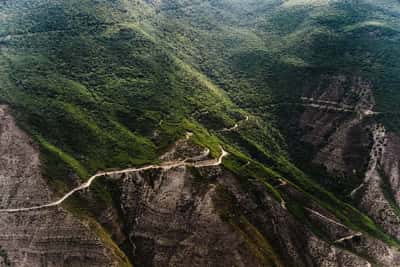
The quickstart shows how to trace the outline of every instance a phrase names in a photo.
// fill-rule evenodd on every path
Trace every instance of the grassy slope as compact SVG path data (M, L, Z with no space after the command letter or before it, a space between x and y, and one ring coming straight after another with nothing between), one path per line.
M378 103L377 109L385 111L399 111L399 94L397 88L400 65L396 59L400 51L398 44L400 24L398 20L400 5L394 1L382 1L376 2L364 0L354 1L315 1L315 5L298 1L288 1L284 4L278 1L195 1L190 4L183 0L164 1L159 8L161 14L166 14L167 20L160 22L157 26L162 28L164 35L175 48L200 68L217 83L222 86L241 107L247 107L257 111L265 111L264 106L269 103L285 101L291 98L295 99L302 94L302 90L318 82L322 74L348 74L361 76L373 82Z
M22 28L6 32L1 35L19 34L3 41L1 59L5 70L2 74L3 84L1 94L2 100L10 104L17 110L24 127L35 136L47 151L56 154L82 176L95 170L124 165L141 164L155 159L158 150L170 144L172 140L182 133L181 119L200 108L210 108L215 112L228 109L228 103L209 85L204 77L160 48L146 33L136 26L134 18L127 21L124 14L116 3L107 4L101 3L85 10L85 3L69 1L68 5L57 3L45 6L33 2L25 10L17 4L11 10L23 19L17 21ZM112 10L107 16L102 16L102 9ZM13 25L18 23L12 19L6 25ZM75 19L78 15L82 17L82 21ZM229 120L229 116L223 115L223 119ZM22 25L32 25L30 28Z
M45 174L49 179L50 184L60 191L65 191L69 187L71 171L84 179L97 170L142 164L156 160L156 156L187 130L198 132L204 131L204 127L193 121L197 114L208 114L204 119L210 128L218 129L232 125L242 113L226 96L222 91L194 68L163 48L146 32L147 28L137 24L138 17L130 13L132 6L125 6L115 1L92 3L92 1L44 2L16 1L0 11L0 16L5 19L6 26L0 33L0 59L2 70L0 77L0 100L11 105L20 125L32 135L41 147ZM98 207L111 204L112 198L102 185L97 185L94 189ZM85 209L86 203L82 199L79 205L67 205L85 220L94 215ZM208 139L202 143L212 146L215 156L220 149ZM97 226L93 228L106 238L105 231ZM115 250L115 246L109 239L105 238L111 249ZM127 259L119 257L124 265Z
M393 244L393 240L388 237L365 216L316 185L288 161L283 136L266 120L274 117L266 113L263 120L252 116L249 129L237 134L220 135L216 130L232 125L247 113L238 106L254 111L263 111L263 105L287 97L294 86L308 77L312 80L319 75L314 70L320 63L318 45L311 42L310 47L317 55L303 55L303 50L296 46L305 28L317 26L302 19L305 14L323 12L313 9L299 8L287 9L278 6L277 2L254 1L248 4L237 1L175 1L176 6L162 5L158 13L146 4L121 1L62 1L44 4L40 1L16 1L0 11L0 17L5 18L5 27L0 28L0 79L1 83L0 98L14 108L20 125L33 135L42 147L46 174L60 191L64 189L70 169L83 178L100 169L142 164L156 160L156 156L187 130L193 131L198 142L211 148L215 156L218 152L218 143L223 143L235 155L225 162L226 167L241 176L244 188L250 186L246 179L260 179L277 199L286 198L274 186L280 178L290 179L306 194L305 201L312 200L331 211L353 228L359 229ZM305 220L302 207L286 199L289 208L300 220ZM323 25L307 38L314 40L331 35ZM109 197L100 197L99 205L107 205ZM246 169L241 168L248 160L252 162ZM279 12L278 16L271 16L272 12Z
M304 190L317 199L316 201L336 214L340 218L370 232L380 232L371 220L340 201L313 182L295 168L286 160L276 156L286 153L273 151L276 144L281 148L285 147L279 134L272 134L274 115L266 106L271 103L290 101L299 97L305 89L319 83L324 74L344 74L360 76L373 82L375 95L377 100L377 109L386 112L398 112L399 97L397 87L400 68L395 56L400 50L397 45L399 24L396 19L400 5L394 1L384 2L357 1L341 2L316 1L316 6L298 1L288 1L285 5L278 1L193 1L175 0L162 2L158 8L159 14L157 26L160 30L159 35L175 53L203 71L219 86L224 89L235 103L250 112L260 114L263 119L261 124L269 130L267 135L274 136L275 143L261 143L262 138L255 131L241 132L240 136L229 136L225 141L230 144L235 144L251 158L263 163L282 175L289 177ZM395 128L393 116L385 119ZM391 242L386 235L383 239Z

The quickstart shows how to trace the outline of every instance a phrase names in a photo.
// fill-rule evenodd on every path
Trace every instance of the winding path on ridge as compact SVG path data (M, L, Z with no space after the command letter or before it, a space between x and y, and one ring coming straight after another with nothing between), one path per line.
M274 107L288 105L297 105L312 108L339 112L348 113L358 113L365 117L373 116L381 114L397 114L392 112L380 112L374 111L370 109L360 109L358 110L356 106L349 105L347 104L334 101L322 100L313 98L301 97L299 102L291 102L273 103L266 106L270 107Z
M186 160L166 162L159 165L150 165L138 168L129 168L120 170L100 172L92 176L84 183L73 189L67 193L62 197L56 201L41 205L29 207L18 208L4 209L0 209L0 213L9 213L24 212L43 209L58 206L60 205L70 197L77 192L89 188L96 179L97 178L104 176L133 173L153 169L160 169L167 170L173 168L185 166L198 168L205 167L217 166L221 165L223 160L229 153L220 147L221 151L221 155L216 159L210 159L194 162L187 162L195 158L187 158ZM210 154L208 148L203 156Z
M171 161L162 163L159 165L154 164L138 168L129 168L120 170L112 171L99 172L90 177L87 181L68 192L63 196L57 200L46 204L28 207L3 209L0 209L0 213L10 213L25 212L37 210L59 206L70 197L77 192L82 191L90 187L95 180L100 177L113 175L133 173L153 169L161 169L165 170L173 168L185 166L198 168L205 167L217 166L222 165L223 158L230 154L221 147L220 145L221 153L218 159L208 159L202 160L203 158L208 156L211 150L206 149L202 155L187 158L183 160L179 161ZM237 129L242 122L250 120L248 116L246 116L245 119L237 123L231 128L227 129L223 129L222 132L227 131L233 131ZM188 132L185 137L186 139L190 139L193 134Z
M178 161L171 161L162 163L158 165L153 164L137 168L129 168L120 170L99 172L90 177L87 181L76 187L57 200L46 204L28 207L3 209L0 209L0 213L11 213L32 211L37 210L58 206L60 205L75 193L82 191L90 187L95 180L100 177L113 175L133 173L153 169L161 169L165 170L178 167L187 166L198 168L205 167L218 166L222 164L223 158L230 154L221 147L221 155L216 159L209 159L201 160L205 157L209 155L210 152L207 148L202 155L197 156ZM249 116L244 116L246 117L230 128L225 128L219 131L222 132L228 132L237 130L241 125L243 123L249 120ZM305 106L317 108L332 108L323 104L337 104L333 102L328 103L328 101L316 101L318 104L311 103ZM352 112L354 110L347 109L348 107L344 108L335 108L336 111ZM188 132L185 139L189 139L193 134ZM312 102L316 99L308 99L302 98L303 101L306 100ZM370 111L370 115L375 115L377 112Z
M231 127L229 128L225 128L219 131L222 132L231 132L237 130L240 126L241 124L247 121L249 121L249 116L245 116L245 119L242 120L236 123Z

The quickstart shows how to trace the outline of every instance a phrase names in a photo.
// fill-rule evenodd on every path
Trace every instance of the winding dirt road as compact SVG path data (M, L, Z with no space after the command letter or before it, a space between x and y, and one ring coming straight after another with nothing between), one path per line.
M295 102L291 103L289 102L277 103L268 105L269 107L273 107L287 105L297 105L312 108L339 112L348 113L358 113L364 117L368 117L383 114L385 114L381 112L377 112L370 109L362 109L358 110L357 106L354 106L338 102L325 100L316 99L316 98L301 97L299 102ZM230 129L225 129L228 130Z
M333 242L335 243L339 243L344 241L353 239L353 238L362 236L362 233L358 232L357 233L346 236L339 239Z
M249 116L245 116L245 119L242 120L236 123L231 127L229 128L225 128L219 131L222 132L230 132L234 131L238 129L242 123L249 121Z
M31 211L53 207L61 205L67 199L77 192L89 188L95 180L99 177L112 175L133 173L153 169L161 169L165 170L173 168L185 166L198 168L205 167L217 166L221 165L223 160L229 153L220 147L221 151L221 155L217 159L213 159L194 162L188 162L188 160L193 160L193 158L186 159L181 161L166 162L159 165L150 165L138 168L129 168L120 170L104 172L100 172L90 177L89 180L77 187L71 190L58 200L50 203L36 206L19 208L5 209L0 209L0 213L11 213ZM208 148L205 153L209 153Z
M329 222L344 228L348 229L348 227L330 218L329 218L314 210L306 207L305 209L317 216Z

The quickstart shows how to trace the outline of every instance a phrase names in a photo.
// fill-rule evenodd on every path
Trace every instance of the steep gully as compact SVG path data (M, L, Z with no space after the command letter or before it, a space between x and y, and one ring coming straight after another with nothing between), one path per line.
M378 115L383 113L377 112L372 110L370 106L354 106L338 102L318 99L306 97L301 97L299 102L293 103L281 103L269 105L271 107L289 104L305 106L305 107L335 111L333 112L355 113L359 115L359 119L362 120L363 118ZM332 224L336 225L344 229L351 230L346 226L337 221L327 217L316 211L310 208L306 208L309 212ZM334 241L334 243L340 243L363 235L359 232L354 232L351 234L349 234ZM240 127L242 123L249 120L249 118L247 115L244 120L234 124L231 128L224 128L218 132L231 132L235 131ZM378 132L378 137L374 138L384 137L384 133L385 131L382 125L376 126L374 137ZM371 152L370 170L375 168L371 165L376 165L375 160L376 162L376 157L374 157L373 152ZM286 209L286 202L282 199L281 204L281 208ZM284 186L288 183L282 179L280 186ZM366 181L370 176L369 171L366 175ZM372 151L377 151L375 147L373 146ZM375 144L376 142L379 140L375 140ZM363 183L360 187L364 185Z
M103 176L109 176L113 175L133 173L153 169L161 169L165 170L184 166L197 168L217 166L221 165L224 158L230 154L221 147L221 153L218 159L201 160L208 156L211 150L206 149L203 154L198 156L187 158L183 160L179 161L169 161L163 163L159 165L154 164L138 168L129 168L120 170L112 171L99 172L92 176L84 183L76 187L67 193L62 197L56 201L51 202L46 204L29 207L6 209L0 209L0 213L11 213L32 211L37 210L54 207L60 205L75 193L83 190L89 188L96 179ZM231 128L225 128L221 130L221 132L232 131L237 130L242 122L248 121L250 117L246 116L244 120L237 123ZM193 134L187 131L185 138L190 139Z
M44 209L61 205L64 201L74 194L90 187L96 178L103 176L112 176L111 178L116 179L114 175L130 173L136 173L142 171L153 169L157 169L166 170L185 166L197 168L222 165L221 164L223 160L228 154L221 146L221 153L219 157L215 159L208 158L210 151L206 149L198 155L193 157L188 157L176 160L159 158L164 162L157 165L150 165L138 168L133 168L111 171L100 172L90 177L88 181L70 191L58 200L47 204L24 208L4 209L0 211L2 213L9 213L28 212L28 211ZM320 213L323 211L319 211L306 207L304 208L312 214L329 223L329 225L346 229L350 231L349 233L340 235L334 238L334 243L340 243L356 237L362 236L361 233L352 231L346 226L337 221L327 214L324 215ZM242 126L243 122L250 119L247 117L241 121L237 122L238 126L233 129L228 129L224 131L235 131ZM280 186L284 186L288 185L288 182L282 179ZM185 138L189 140L193 134L188 133ZM280 204L284 208L284 202ZM367 266L372 266L368 264Z
M162 170L185 166L198 168L205 167L218 166L222 164L223 158L227 156L228 152L221 147L221 154L218 159L205 160L194 162L187 162L191 160L194 161L199 159L198 157L194 158L189 158L179 161L166 162L159 165L150 165L138 168L129 168L120 170L100 172L92 176L84 183L73 189L56 201L41 205L29 207L6 209L0 209L0 213L9 213L30 211L59 206L70 197L77 192L89 188L96 179L103 176L133 173L153 169L164 169ZM354 111L351 106L331 107L336 105L336 106L341 104L331 101L324 101L311 98L301 97L302 102L311 102L303 105L316 108L325 108L343 112L352 112ZM228 132L237 130L239 128L239 124L250 119L247 115L244 120L237 123L232 127L222 129L221 132ZM374 115L379 113L368 110L362 115ZM210 151L207 149L202 157L208 155ZM192 134L187 132L186 138L189 139ZM285 207L284 201L281 206Z
M358 191L371 179L376 176L377 168L382 160L381 158L385 150L385 146L387 142L386 137L386 130L384 126L380 124L375 124L372 131L373 139L373 144L372 148L370 152L370 159L364 181L356 188L351 192L350 196L354 197L357 191ZM359 114L361 120L366 117L382 114L384 112L378 112L374 111L369 107L361 107L349 105L341 103L334 101L322 100L313 98L305 97L300 97L302 102L296 103L284 103L287 104L301 105L303 106L312 108L330 110L338 112L353 113ZM275 104L269 105L272 107L283 104L281 103L279 104Z
M386 141L386 131L383 125L376 125L374 130L373 131L373 146L370 153L370 159L367 171L365 175L365 178L363 182L356 188L351 192L351 196L353 197L360 189L368 183L370 179L372 179L377 176L376 174L378 167L378 166L382 160L382 155L384 154Z
M350 196L361 210L363 210L387 232L399 239L400 233L398 229L398 224L400 221L395 210L387 199L386 193L382 190L383 179L381 170L387 159L386 151L388 144L388 133L384 126L377 122L369 121L369 125L367 129L371 132L372 138L372 146L369 151L369 159L368 166L364 174L364 178L360 185L355 188L350 194ZM375 104L373 98L361 97L361 100L354 106L334 101L302 97L302 100L307 107L355 114L358 117L353 117L346 127L350 127L359 123L365 118L384 113L372 111ZM362 234L358 232L350 232L349 234L334 241L337 243L352 239L356 237L360 237ZM385 112L385 114L396 114L393 112ZM308 210L318 216L315 212ZM341 137L339 133L338 137Z
M312 98L313 97L301 97L299 102L293 103L280 103L269 105L271 107L282 105L298 105L314 109L319 109L336 112L357 114L358 118L357 121L361 121L364 118L382 114L382 112L372 111L373 105L367 105L364 103L357 105L351 105L335 101ZM369 180L377 176L376 173L380 158L385 148L386 138L385 139L386 131L383 125L377 124L372 125L373 145L370 154L370 160L367 172L365 173L364 180L360 186L359 186L350 193L353 198L355 193L367 184L368 184ZM311 213L330 223L338 226L341 228L350 230L348 227L310 208L305 208ZM340 243L363 235L359 232L352 232L334 241L334 243Z

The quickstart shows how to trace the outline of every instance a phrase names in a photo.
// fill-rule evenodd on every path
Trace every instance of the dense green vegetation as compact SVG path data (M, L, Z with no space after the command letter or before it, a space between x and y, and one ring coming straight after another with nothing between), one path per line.
M354 75L363 77L373 82L378 103L377 109L384 111L398 111L397 77L400 70L397 59L400 52L397 44L399 36L398 5L395 1L376 2L368 1L317 1L313 4L296 1L287 1L283 4L279 1L198 1L188 5L187 1L163 1L159 8L161 14L167 17L156 25L162 28L162 35L173 49L187 56L231 95L232 99L241 106L263 113L267 104L295 99L307 89L316 85L323 75L332 74Z
M313 228L305 215L303 204L313 202L327 209L352 228L368 233L393 245L398 245L398 241L386 235L372 220L319 185L295 166L290 159L292 151L288 151L286 138L279 129L278 119L283 113L270 107L274 103L288 103L299 98L308 89L317 86L325 75L345 75L365 77L373 83L377 102L376 109L386 112L381 121L391 122L391 128L400 129L397 120L387 119L399 112L400 94L397 89L400 72L399 21L400 5L394 1L314 1L318 4L303 5L301 1L256 0L242 1L203 1L173 0L152 4L145 1L112 0L108 1L27 1L17 0L5 3L0 10L0 99L12 107L20 125L33 136L41 148L45 173L52 185L59 191L66 191L71 182L70 175L75 174L84 179L98 170L144 164L157 161L157 156L187 131L193 132L195 142L210 148L214 156L219 156L219 145L223 144L232 154L224 163L225 167L238 175L243 188L251 191L251 179L262 181L273 196L288 203L289 210L307 225ZM277 186L282 179L289 182L306 196L300 201L280 191ZM100 205L109 205L113 200L103 182L96 185L94 191ZM219 132L224 128L244 120L245 116L250 117L239 132ZM296 113L302 107L290 107L285 116ZM250 227L243 218L234 225ZM265 249L262 253L268 254L269 244L260 239Z
M104 21L98 17L98 11L104 3L92 10L88 10L85 16L95 16L89 26L79 21L70 21L76 14L65 14L70 7L72 12L81 10L81 3L76 3L75 7L46 6L42 12L16 9L32 28L24 28L24 33L14 30L6 34L19 34L8 41L2 50L2 60L6 69L2 74L5 85L1 93L2 100L13 106L17 112L23 127L35 136L44 149L54 154L83 177L96 170L126 165L142 164L154 160L158 150L168 145L184 130L180 125L184 116L201 109L212 108L215 112L228 107L221 96L209 85L204 77L164 50L143 32L136 29L135 25ZM117 9L115 17L106 15L107 20L119 19ZM217 120L230 119L223 113ZM113 5L107 8L113 10Z

